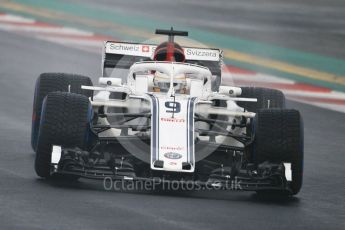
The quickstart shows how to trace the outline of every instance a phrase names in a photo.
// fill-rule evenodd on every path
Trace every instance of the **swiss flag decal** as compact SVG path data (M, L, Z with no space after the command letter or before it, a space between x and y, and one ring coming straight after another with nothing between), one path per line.
M149 46L145 45L143 45L142 48L142 52L149 52L150 48Z

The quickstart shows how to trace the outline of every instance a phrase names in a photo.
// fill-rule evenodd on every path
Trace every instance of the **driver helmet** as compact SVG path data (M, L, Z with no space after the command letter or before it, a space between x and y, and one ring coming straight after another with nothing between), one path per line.
M166 61L181 62L185 62L185 57L184 52L181 46L178 44L174 42L172 43L166 42L164 42L162 43L156 47L153 58L153 60L158 61ZM169 60L168 56L169 46L169 45L173 45L173 60Z

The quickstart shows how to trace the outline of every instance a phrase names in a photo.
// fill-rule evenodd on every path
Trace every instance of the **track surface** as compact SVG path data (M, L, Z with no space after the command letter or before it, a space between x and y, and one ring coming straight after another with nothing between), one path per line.
M167 229L219 229L232 228L256 229L260 228L271 229L298 227L314 229L342 229L344 225L344 167L344 128L344 114L293 103L288 104L302 111L305 122L306 143L305 154L305 178L303 191L296 197L288 200L264 199L250 193L226 192L191 192L161 193L139 192L132 193L104 191L102 184L84 180L75 184L65 184L55 185L43 180L38 179L33 170L34 155L29 145L30 133L30 121L32 98L35 80L40 72L53 71L76 72L93 76L94 82L98 73L100 57L86 52L70 49L57 45L1 32L0 52L7 54L0 57L1 86L0 97L0 126L0 204L1 208L0 217L1 228L42 228L75 229L79 227L84 229L105 228L159 229L163 227Z
M85 4L90 4L97 8L111 9L117 11L128 12L129 15L142 15L155 20L165 22L172 25L180 25L209 30L243 38L250 39L293 49L326 55L343 59L345 59L345 48L344 44L345 36L345 2L341 0L329 0L325 1L321 0L246 0L214 0L210 1L204 0L146 0L142 1L130 0L98 0L97 2L93 0L71 0L74 2L79 2Z
M95 83L100 73L100 55L93 54L1 31L0 33L0 146L0 229L145 229L303 229L345 229L344 164L345 134L344 114L295 103L289 102L289 106L299 109L303 113L305 128L305 162L304 187L297 197L286 200L259 197L252 193L242 192L149 192L145 191L127 192L104 191L102 183L84 180L77 183L65 183L53 184L38 178L33 171L34 154L30 146L31 109L35 80L40 73L47 71L51 72L58 71L78 73L92 76Z

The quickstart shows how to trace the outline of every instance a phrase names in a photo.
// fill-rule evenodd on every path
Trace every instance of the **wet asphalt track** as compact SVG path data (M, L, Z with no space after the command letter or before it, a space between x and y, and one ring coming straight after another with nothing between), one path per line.
M41 72L50 71L72 72L91 75L95 83L100 73L100 56L38 40L0 31L0 208L0 229L151 229L303 229L345 229L345 170L344 166L345 160L345 115L343 114L289 101L288 106L301 110L305 125L305 162L304 187L297 197L284 200L277 198L263 198L249 192L150 192L144 191L130 192L110 192L103 189L102 183L84 180L77 183L65 183L53 184L38 178L33 171L34 154L30 146L31 109L35 79Z
M345 2L342 0L214 0L210 1L206 0L143 0L139 1L135 0L62 0L68 2L78 2L98 8L110 9L116 11L128 12L128 15L139 15L175 26L188 26L192 28L198 28L233 36L243 38L294 49L338 58L345 59Z

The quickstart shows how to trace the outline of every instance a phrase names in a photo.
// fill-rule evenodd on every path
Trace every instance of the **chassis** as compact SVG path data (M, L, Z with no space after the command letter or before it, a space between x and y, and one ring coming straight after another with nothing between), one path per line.
M76 178L105 179L131 181L148 181L154 183L169 183L173 181L183 184L194 184L205 188L262 191L276 191L280 193L292 195L298 193L301 186L303 151L303 138L301 118L298 111L285 109L285 98L276 90L215 86L212 80L214 63L211 68L190 63L144 60L130 65L128 76L124 85L119 78L105 76L99 79L100 86L95 87L82 81L74 89L75 79L68 75L60 76L68 90L57 89L53 87L47 92L41 93L43 99L39 102L40 91L35 93L34 106L34 118L39 117L39 128L33 119L33 132L32 141L36 154L36 171L41 177L51 178L56 175L68 175ZM166 92L156 91L154 81L156 72L160 72L168 76L164 80L169 86ZM179 74L185 76L193 76L186 81L183 93L178 93L175 87L181 82L175 80ZM109 60L111 43L107 42L105 46L104 68L111 66L115 59ZM171 36L182 34L172 30L162 32ZM40 76L35 91L39 91L44 78ZM53 74L49 81L54 82L58 78ZM257 103L257 109L252 109L251 103ZM70 129L78 124L78 131ZM40 105L39 109L35 108L36 103Z

